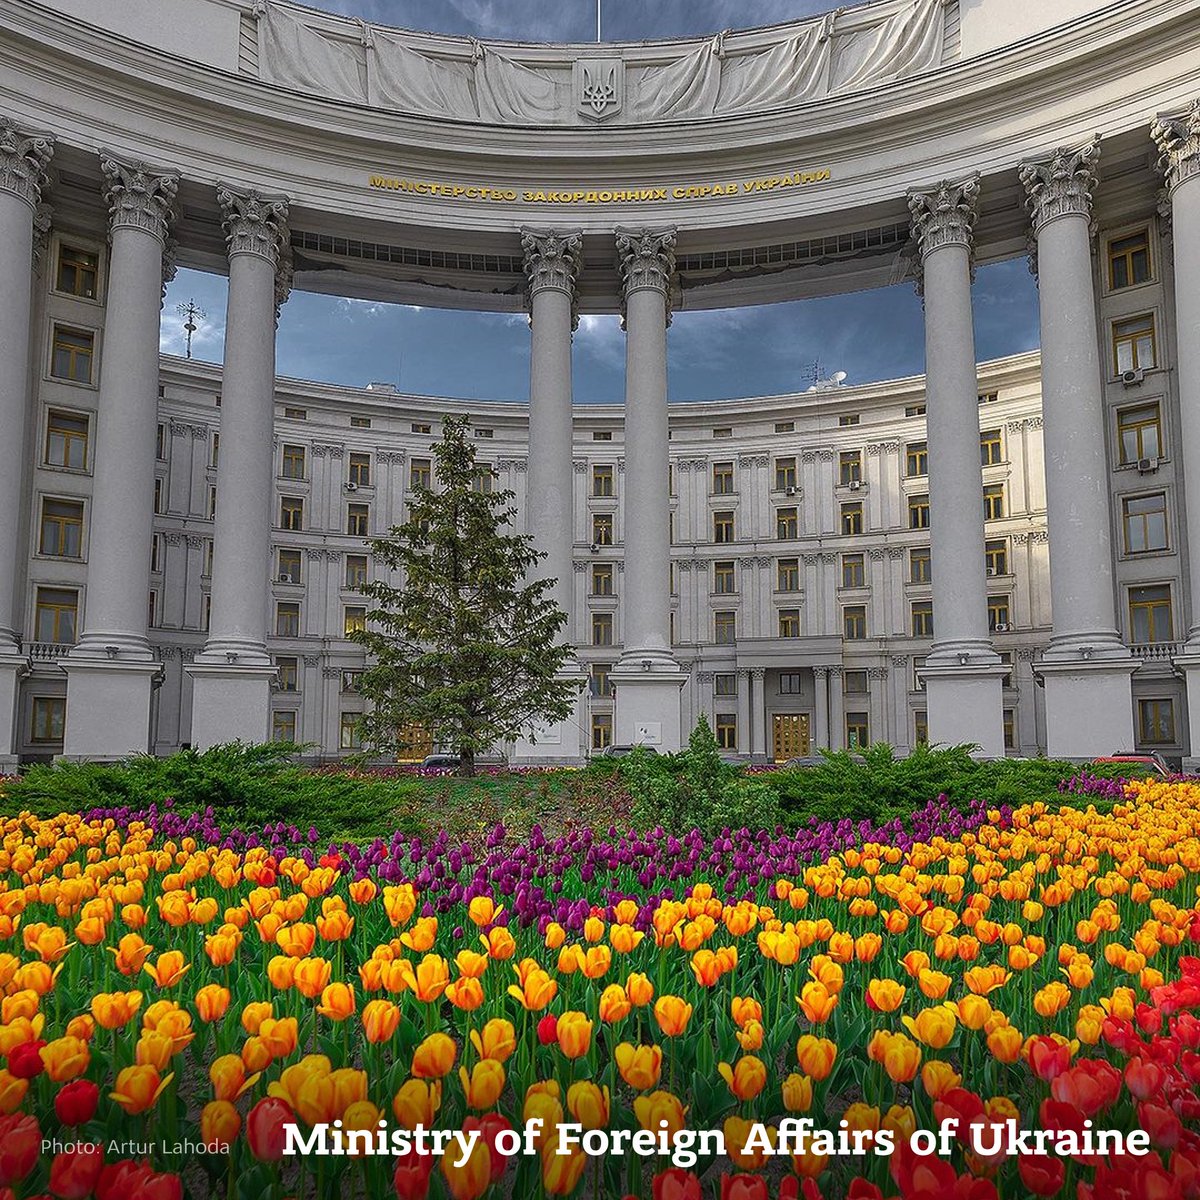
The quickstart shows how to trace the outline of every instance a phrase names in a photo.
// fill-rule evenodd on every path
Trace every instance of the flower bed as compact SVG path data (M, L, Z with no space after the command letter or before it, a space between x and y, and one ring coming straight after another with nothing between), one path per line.
M120 810L5 821L0 864L0 1190L106 1199L190 1197L579 1195L684 1198L851 1197L1137 1196L1182 1200L1200 1196L1200 1018L1200 964L1187 953L1200 939L1200 784L1134 783L1112 811L1035 805L1009 811L928 806L905 823L814 825L795 834L731 832L717 838L583 831L513 840L498 826L477 845L399 836L359 846L321 844L316 834L277 824L255 832L218 829L208 816ZM1148 1132L1149 1155L991 1150L990 1135L1007 1120L1066 1139L1094 1129ZM632 1152L637 1131L722 1133L665 1155ZM947 1156L916 1157L910 1135L956 1118ZM458 1133L463 1149L439 1156L403 1145L417 1127ZM338 1146L354 1130L357 1155L284 1154L289 1125L306 1145ZM606 1132L610 1152L589 1157L567 1127ZM535 1120L522 1153L502 1154L510 1131ZM794 1121L806 1117L841 1140L801 1139Z

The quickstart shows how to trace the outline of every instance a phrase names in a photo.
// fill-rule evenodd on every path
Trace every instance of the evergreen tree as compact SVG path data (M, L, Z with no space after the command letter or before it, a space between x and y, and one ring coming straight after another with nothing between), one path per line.
M559 674L571 651L558 640L568 618L547 595L553 581L529 577L542 555L533 548L531 538L504 532L515 517L512 491L492 491L493 469L477 463L466 417L445 419L442 440L434 449L434 486L415 488L405 522L369 543L376 564L402 572L400 587L380 578L359 589L375 604L367 614L367 628L351 635L376 663L362 673L360 689L370 706L361 723L364 743L382 752L413 745L422 732L458 755L460 774L473 775L475 756L500 742L531 734L536 722L562 720L571 714L578 683Z

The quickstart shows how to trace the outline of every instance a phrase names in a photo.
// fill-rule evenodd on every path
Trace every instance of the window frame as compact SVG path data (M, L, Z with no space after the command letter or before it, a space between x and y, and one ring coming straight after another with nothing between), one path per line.
M1149 226L1139 228L1109 236L1105 245L1107 291L1113 293L1127 290L1153 282L1155 278L1153 254ZM1131 242L1140 237L1145 251L1146 272L1145 279L1134 279L1133 258L1137 251L1137 247L1119 253L1114 250L1118 244ZM1115 267L1118 261L1124 262L1128 273L1128 282L1117 284Z
M712 514L712 538L713 544L725 545L732 544L735 540L735 510L715 510Z
M350 452L348 458L348 483L359 488L368 488L372 486L372 456L367 452Z
M930 499L928 493L908 494L907 501L908 530L927 530L930 526Z
M282 446L280 466L280 478L295 482L307 482L307 447L302 444L286 443ZM291 473L290 468L294 470L297 460L299 465L299 474Z
M302 532L304 528L305 497L301 496L280 495L279 499L280 529L287 532Z
M800 612L798 608L787 608L778 610L778 637L791 639L802 637L801 630Z
M296 638L301 636L301 623L302 613L300 601L296 600L277 600L275 606L274 636L278 638ZM286 616L289 629L294 616L295 631L291 632L281 627Z
M610 546L615 544L615 516L611 513L593 513L591 523L592 545L601 546Z
M789 541L797 540L799 536L798 506L784 506L775 509L775 524L776 540Z
M839 451L838 460L838 479L840 487L848 487L856 484L861 486L863 479L863 454L862 449Z
M99 372L98 367L100 334L97 329L75 322L53 319L51 323L47 377L57 383L73 386L95 389L98 385ZM82 336L90 339L86 350L66 344L62 347L69 353L72 369L78 356L86 354L88 362L88 372L86 380L66 373L61 375L56 372L60 332Z
M713 615L714 644L721 645L731 645L736 643L737 637L737 615L736 610L716 610Z
M29 741L31 745L45 746L62 744L65 727L66 706L67 700L66 695L36 695L31 698L30 710ZM47 736L39 735L39 712L51 712L51 733Z
M1174 746L1177 741L1177 725L1175 717L1175 705L1173 697L1137 697L1138 742L1147 746ZM1165 706L1169 721L1169 737L1158 737L1148 730L1147 715L1152 705L1156 706L1157 720L1161 720L1161 706Z
M866 587L866 578L865 555L861 553L842 553L841 558L841 587L847 589L857 589ZM857 570L850 570L855 566Z
M928 440L920 440L907 443L905 447L905 478L911 479L928 477Z
M786 492L790 489L794 491L798 486L798 469L796 456L782 456L774 458L774 491Z
M921 585L930 584L932 579L932 561L931 548L926 546L910 547L908 556L909 564L909 583ZM923 564L920 574L916 569L918 563Z
M842 640L847 641L854 641L867 640L867 620L866 605L862 604L842 606Z
M1133 493L1119 497L1120 506L1123 555L1130 557L1139 557L1145 555L1167 553L1171 552L1171 543L1170 512L1165 488L1151 491ZM1128 507L1129 503L1160 497L1162 502L1161 512L1163 528L1163 546L1146 546L1140 549L1131 548L1129 533L1130 529ZM1157 514L1136 514L1135 518L1140 520L1144 528L1148 528L1147 518Z
M861 501L845 501L840 504L839 517L839 525L841 536L862 536L865 531L864 507Z
M1115 414L1118 464L1122 466L1135 466L1140 459L1147 458L1162 459L1166 457L1163 430L1163 416L1161 400L1156 398L1136 404L1116 407ZM1150 411L1154 413L1153 420L1140 420L1126 424L1123 419L1128 414ZM1152 428L1155 432L1156 449L1153 454L1147 452L1144 445L1145 431ZM1125 438L1126 434L1132 434L1136 440L1137 453L1131 457L1126 456Z
M41 467L48 469L85 475L90 473L91 436L92 415L90 412L50 405L46 408L45 435L43 441L43 457ZM69 460L70 456L69 449L72 444L82 439L83 455L83 462L81 466L72 466L69 461L60 463L52 461L50 453L51 439L56 433L64 439L64 457ZM78 431L62 430L56 431L53 427L53 422L56 417L69 419L82 422L84 428L81 436Z
M98 305L103 303L104 253L101 247L84 239L74 240L61 236L56 239L54 263L54 282L51 290L55 295L67 297L75 301ZM95 261L91 268L94 278L94 289L91 295L78 290L62 288L61 284L64 256L68 250L93 257Z
M1136 370L1147 371L1157 368L1158 347L1156 314L1152 309L1139 313L1127 315L1113 320L1110 325L1113 378L1120 378L1125 371ZM1141 350L1139 344L1148 336L1151 361L1144 363L1140 361ZM1121 366L1122 347L1130 347L1130 366ZM1149 322L1149 328L1129 330L1130 326L1142 321Z
M86 561L85 533L86 511L86 501L79 497L42 494L38 507L38 518L37 557L58 559L75 562ZM58 550L46 549L47 520L57 532ZM47 506L56 504L70 506L77 511L77 517L64 513L48 515ZM69 542L72 529L77 539L76 553L66 553L61 548L65 542Z
M983 489L984 521L997 521L1006 519L1006 499L1004 482L985 485Z
M1129 642L1136 645L1149 645L1175 642L1172 585L1168 583L1139 583L1127 587L1127 609L1129 617ZM1137 637L1138 614L1145 612L1147 624L1146 631L1150 636L1156 633L1156 611L1165 608L1167 636L1162 638L1154 636ZM1153 599L1135 599L1135 593L1160 591L1166 595Z
M910 636L917 639L926 640L934 636L934 616L932 600L910 600Z
M712 595L734 595L738 593L736 564L735 560L715 560L712 564Z
M711 486L711 495L735 495L736 487L733 461L722 461L712 463Z
M33 641L50 645L73 645L78 640L80 599L80 589L47 584L40 584L35 586L33 609ZM44 615L51 615L53 636L49 639L42 637L42 623ZM73 596L73 602L69 604L59 601L52 601L47 597L54 593ZM69 613L70 627L70 639L61 637L63 618Z
M793 557L776 559L776 592L784 594L794 593L801 590L800 562L799 558Z
M981 467L986 467L1002 465L1004 461L1004 451L1002 433L1000 428L980 431L980 447Z

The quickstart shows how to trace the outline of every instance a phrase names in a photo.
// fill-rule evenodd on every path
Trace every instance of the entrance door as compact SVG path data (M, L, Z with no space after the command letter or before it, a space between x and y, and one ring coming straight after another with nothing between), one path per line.
M773 761L782 762L793 757L807 757L810 752L810 719L808 713L775 713L773 717Z

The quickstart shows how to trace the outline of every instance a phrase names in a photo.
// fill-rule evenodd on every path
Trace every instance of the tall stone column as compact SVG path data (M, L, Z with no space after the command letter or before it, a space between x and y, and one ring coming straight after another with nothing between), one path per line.
M286 299L290 263L286 200L221 185L217 190L228 248L229 274L214 547L210 632L205 648L189 669L193 682L192 742L199 749L236 740L261 743L269 738L270 683L276 672L267 653L268 583L273 491L272 486L276 323L280 304Z
M29 372L33 266L34 222L53 149L53 139L48 135L26 131L0 119L0 277L3 281L3 301L0 305L0 361L5 365L0 375L0 774L16 773L18 740L17 725L20 680L29 672L29 662L21 653L22 634L17 586L23 516L22 487L27 428L30 409Z
M1091 252L1092 198L1100 149L1095 140L1080 147L1056 150L1047 158L1022 164L1020 172L1035 233L1040 304L1045 467L1053 638L1037 668L1044 682L1047 723L1047 753L1052 757L1085 759L1134 746L1131 677L1137 666L1117 633L1105 439L1106 428Z
M160 315L164 282L164 250L174 212L179 175L102 154L101 165L110 217L110 247L105 332L101 353L94 474L88 542L88 585L81 640L62 664L68 678L67 711L63 756L68 759L112 759L150 751L151 693L162 670L150 649L147 630L157 426Z
M933 188L908 193L913 233L919 245L925 309L926 387L934 641L924 669L930 741L947 745L974 744L984 758L1004 755L1001 678L1005 672L988 636L986 578L976 372L971 293L973 228L977 215L978 175L959 181L943 181Z
M829 667L821 665L812 667L814 682L814 716L810 748L810 754L815 754L817 750L829 747Z
M617 230L616 237L618 264L623 280L623 311L626 334L625 462L624 485L625 543L624 601L622 609L623 652L610 677L617 689L615 742L621 745L644 743L669 753L681 747L680 689L686 679L672 653L670 638L670 528L666 333L670 319L670 297L675 265L675 230L665 230Z
M764 762L768 760L767 719L765 704L765 668L755 668L750 670L751 701L751 733L750 747L752 761Z
M576 762L585 754L586 705L585 676L573 651L577 644L573 569L574 502L572 367L572 334L577 325L576 282L583 265L582 233L527 230L521 232L531 323L531 356L529 413L529 452L526 488L527 531L544 557L534 571L555 581L550 597L569 618L560 636L573 652L562 672L577 684L574 712L562 721L541 725L516 745L517 759Z
M1184 765L1187 770L1200 771L1200 463L1187 455L1200 445L1200 98L1182 111L1161 115L1152 125L1152 135L1162 155L1160 163L1165 172L1171 206L1175 288L1176 366L1180 400L1180 446L1186 450L1180 457L1185 478L1185 518L1190 604L1187 640L1182 653L1174 661L1186 680L1188 709L1189 753Z

